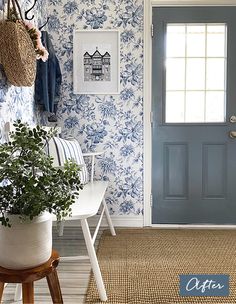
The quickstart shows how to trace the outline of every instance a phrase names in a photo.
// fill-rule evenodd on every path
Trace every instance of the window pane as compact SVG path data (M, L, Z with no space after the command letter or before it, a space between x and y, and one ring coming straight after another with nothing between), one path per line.
M185 25L187 26L187 34L202 34L206 35L205 34L206 25L204 24L189 24Z
M206 89L209 90L225 90L225 59L221 58L223 59L218 58L220 59L207 59L207 65L206 69L207 69Z
M167 49L167 57L185 57L185 26L181 25L172 25L167 27L167 45L166 43Z
M187 28L187 57L205 57L205 32L206 26L204 25L199 26L193 25L188 25Z
M166 97L166 122L183 122L184 120L184 92L167 92Z
M225 93L224 91L220 92L218 91L216 92L212 91L206 93L206 121L211 122L224 122L225 120Z
M204 122L204 92L187 92L186 95L186 118L185 122Z
M208 34L207 39L207 57L224 57L225 55L225 47L224 43L225 37L223 34Z
M205 88L205 59L187 59L187 65L186 84L186 89L189 90L204 90Z
M226 29L226 25L224 24L216 24L210 25L212 24L207 24L207 32L209 33L224 34L225 34Z
M169 90L184 90L185 86L185 59L167 59L166 70L166 89Z
M215 25L216 26L207 26L207 57L225 57L226 55L225 49L226 31L226 26L224 25L219 26Z

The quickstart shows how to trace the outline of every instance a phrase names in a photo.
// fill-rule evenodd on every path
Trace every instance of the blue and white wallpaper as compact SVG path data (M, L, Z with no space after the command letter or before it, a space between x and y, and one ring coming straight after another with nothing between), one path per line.
M33 124L38 121L41 121L41 114L36 108L34 104L34 87L15 87L8 82L5 76L4 71L0 64L0 141L4 141L4 126L7 121L13 121L17 119L21 119L29 124ZM45 9L45 3L44 3L44 5L38 4L32 12L30 12L29 17L33 15L35 16L34 20L35 24L45 22L43 17L47 14L42 10ZM23 16L24 15L24 11L32 7L33 0L21 0ZM0 15L3 13L0 11ZM40 0L43 1L45 2L46 0Z
M62 94L58 109L59 124L63 127L64 136L71 135L77 138L81 144L84 151L99 150L104 150L106 154L97 161L96 178L109 179L110 185L106 200L113 215L142 216L143 212L143 0L48 0L48 13L50 18L48 26L48 30L53 40L54 47L60 62L63 75ZM72 56L73 52L73 33L74 25L79 29L120 29L121 42L120 51L121 65L120 69L121 85L120 95L73 95L73 84L72 80L73 70Z

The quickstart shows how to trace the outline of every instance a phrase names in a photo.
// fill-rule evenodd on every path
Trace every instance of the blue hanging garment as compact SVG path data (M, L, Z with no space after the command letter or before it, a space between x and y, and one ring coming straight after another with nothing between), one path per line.
M37 70L35 86L35 99L36 103L42 106L44 111L50 112L52 114L49 118L50 121L56 121L56 112L57 104L59 100L60 92L60 87L62 80L62 76L58 59L57 59L52 43L48 34L46 31L41 31L42 37L41 36L42 43L46 48L48 50L49 54L48 60L44 63L41 59L37 61Z
M4 8L5 0L0 0L0 10L4 10Z

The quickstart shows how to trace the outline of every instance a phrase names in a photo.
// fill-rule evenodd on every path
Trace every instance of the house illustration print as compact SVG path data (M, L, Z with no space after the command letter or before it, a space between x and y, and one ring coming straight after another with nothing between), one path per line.
M96 51L92 54L87 53L86 51L83 57L84 57L84 81L111 81L111 55L107 52L106 51L103 55L99 52L98 47L96 47Z

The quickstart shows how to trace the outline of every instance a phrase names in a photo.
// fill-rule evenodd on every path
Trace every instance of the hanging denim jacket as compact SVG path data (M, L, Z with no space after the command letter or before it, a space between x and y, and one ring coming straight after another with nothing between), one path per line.
M41 60L37 60L37 70L35 86L35 99L36 103L42 106L44 111L51 112L49 113L55 114L57 105L59 99L60 91L60 87L62 80L62 76L58 59L57 59L52 43L48 34L45 30L41 32L42 36L41 37L43 45L45 46L49 53L48 61L44 62Z
M0 10L3 10L4 8L5 0L0 0Z

